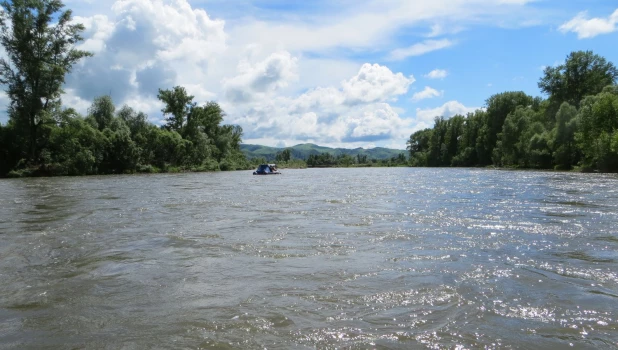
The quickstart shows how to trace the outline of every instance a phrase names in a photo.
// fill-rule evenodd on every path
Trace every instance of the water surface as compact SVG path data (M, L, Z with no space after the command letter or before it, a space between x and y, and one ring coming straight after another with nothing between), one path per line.
M372 168L285 170L281 176L251 176L251 172L207 173L1 180L0 190L0 348L120 348L325 349L329 348L434 349L473 348L581 349L618 348L618 179L615 175L461 169Z

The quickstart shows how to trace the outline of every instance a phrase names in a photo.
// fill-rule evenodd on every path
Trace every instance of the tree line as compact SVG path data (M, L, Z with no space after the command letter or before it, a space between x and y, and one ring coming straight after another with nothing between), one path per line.
M316 168L339 167L393 167L408 166L409 163L404 151L394 156L384 159L369 158L367 154L358 154L354 155L346 154L340 154L334 155L328 152L319 152L314 154L310 154L306 159L298 158L293 155L293 149L287 148L276 153L275 160L276 164L281 168ZM263 157L255 157L248 160L254 166L261 164L269 163L267 159Z
M59 0L14 0L0 2L0 41L8 57L0 59L0 81L5 87L10 103L8 110L8 123L0 126L0 176L65 175L79 175L192 170L224 170L245 169L250 166L240 148L242 130L240 126L222 124L225 113L215 101L199 106L183 87L177 86L172 89L160 90L157 96L164 106L165 125L159 126L149 123L147 115L126 105L117 109L110 96L97 96L84 117L73 109L63 107L61 99L65 78L77 62L93 54L74 48L82 39L81 34L85 29L82 24L73 24L71 10L63 10L64 4Z
M494 95L487 99L485 108L466 115L457 115L449 119L437 116L433 127L412 133L407 143L411 166L453 167L486 166L568 170L576 168L586 171L618 172L618 87L616 83L618 72L614 64L590 51L577 51L569 54L563 64L545 68L538 85L542 92L548 95L547 99L529 96L523 92L505 92Z
M367 167L378 166L383 167L406 166L409 164L404 153L401 153L388 159L374 159L376 158L369 159L367 155L357 154L355 157L351 155L345 154L334 155L325 152L318 154L311 154L306 162L308 167Z

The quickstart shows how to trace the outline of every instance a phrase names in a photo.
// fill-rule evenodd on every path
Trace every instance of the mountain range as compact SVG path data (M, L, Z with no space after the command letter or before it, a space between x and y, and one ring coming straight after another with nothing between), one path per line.
M377 147L369 149L357 148L353 149L337 148L331 148L307 143L297 145L290 147L279 148L259 145L245 144L240 145L241 149L248 159L255 158L264 158L268 161L274 161L277 154L287 148L290 149L293 158L307 160L311 154L317 155L321 153L328 153L334 156L345 154L355 157L358 155L366 155L370 159L389 159L397 156L401 153L406 153L406 151L402 150Z

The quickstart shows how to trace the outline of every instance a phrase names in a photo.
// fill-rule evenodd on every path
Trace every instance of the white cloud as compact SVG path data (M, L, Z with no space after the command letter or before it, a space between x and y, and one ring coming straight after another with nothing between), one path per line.
M424 99L428 99L436 97L439 97L443 95L443 91L438 91L428 86L426 86L423 91L418 92L413 95L412 100L415 101L419 101Z
M346 96L346 101L351 104L372 102L385 101L406 93L409 87L415 80L413 76L406 77L401 73L393 74L389 68L375 64L371 65L366 63L361 68L357 75L346 81L342 82L343 91Z
M107 16L101 15L96 15L92 17L82 17L76 16L72 19L74 23L82 23L86 29L83 35L87 39L77 47L78 49L90 51L96 54L106 49L106 42L114 31L114 24L109 20Z
M430 79L443 79L447 77L448 73L446 70L439 69L435 69L430 72L427 74L423 76Z
M227 49L227 36L224 30L225 21L217 19L211 19L204 9L193 9L186 0L169 1L155 0L119 0L112 5L110 15L97 15L90 17L76 17L74 21L83 23L87 29L84 34L85 40L79 48L93 51L96 56L84 60L67 79L67 88L74 94L70 99L91 101L94 97L109 93L118 105L133 101L144 101L155 97L158 88L169 88L176 84L182 84L200 103L217 95L208 88L208 84L215 85L212 81L205 79L209 74L208 69ZM145 112L157 112L160 108L150 107Z
M447 0L421 1L392 1L360 0L339 5L336 11L327 11L319 15L310 14L290 16L288 12L279 16L264 18L256 18L246 14L240 14L238 23L230 30L230 36L246 42L259 42L271 49L283 47L291 52L301 51L310 52L323 52L344 48L356 50L376 50L388 52L397 44L393 38L401 29L419 26L426 27L427 23L440 23L432 28L432 36L458 33L467 25L485 23L502 26L517 27L525 20L544 15L541 11L532 12L526 11L526 5L529 1L515 1L496 2L496 0L473 0L469 1ZM421 46L412 53L432 49ZM395 56L406 54L406 49L395 52ZM444 45L446 39L432 41ZM320 6L338 6L331 4L325 5ZM431 41L423 46L432 45Z
M427 40L420 43L415 44L409 47L393 50L390 54L390 58L394 60L401 60L413 56L418 56L434 51L450 47L454 44L451 40L447 39L442 39L440 40Z
M579 39L593 38L594 37L602 34L606 34L614 32L618 30L618 8L608 18L588 18L587 12L582 12L569 21L560 26L559 30L564 33L571 32L577 33Z
M431 31L427 34L426 33L425 37L432 38L449 34L456 34L464 30L465 28L461 26L446 25L440 24L435 24L430 27Z
M374 141L378 140L389 139L395 136L399 136L399 131L405 123L393 109L391 106L385 103L378 103L365 106L359 109L355 109L351 111L339 120L346 125L346 135L343 140L349 142L358 141Z
M264 60L256 64L252 64L246 60L242 60L238 67L239 74L233 78L227 79L223 79L223 84L226 98L233 102L244 103L249 102L260 96L274 92L280 88L286 87L290 81L297 79L297 58L293 57L289 52L285 51L273 53Z
M450 101L439 107L435 108L422 109L418 108L416 110L416 118L417 122L423 122L428 125L432 125L435 117L443 117L447 119L453 116L458 115L465 115L472 112L480 108L474 107L467 107L461 103L457 101Z
M391 106L388 102L396 100L400 95L407 93L409 85L414 81L414 77L406 77L399 73L394 73L386 67L376 64L364 64L354 76L341 82L339 87L330 86L313 88L295 97L273 97L256 101L248 108L235 104L230 105L231 115L240 116L233 121L243 125L252 125L251 129L246 131L246 142L264 142L262 135L267 134L272 137L271 145L275 145L283 140L301 142L313 142L330 145L366 146L375 142L395 139L405 145L405 131L409 129L409 122L399 116L399 111Z

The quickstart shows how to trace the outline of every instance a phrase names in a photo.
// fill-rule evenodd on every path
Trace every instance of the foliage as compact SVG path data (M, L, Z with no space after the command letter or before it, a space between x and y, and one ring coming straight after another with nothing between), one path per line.
M549 95L551 101L556 103L559 107L564 101L578 108L584 96L596 95L601 92L606 86L613 85L618 77L618 69L604 58L595 54L591 51L577 51L569 54L564 63L554 67L549 66L545 68L543 77L539 81L538 85L541 91Z
M88 122L100 131L110 127L114 118L115 108L111 96L105 95L96 98L91 106L88 110L88 116L87 118Z
M292 158L291 153L291 149L287 148L282 151L277 153L276 157L275 158L277 162L287 162Z
M575 144L575 133L578 128L577 109L566 102L564 102L556 115L556 125L553 133L552 134L552 148L555 150L553 155L555 167L558 169L568 170L578 163L580 158L579 153L580 153Z
M160 89L157 98L165 103L165 107L161 110L166 117L166 126L168 129L180 132L185 125L186 121L191 109L194 105L192 101L195 96L188 95L185 88L180 86L176 86L171 90L164 90Z
M569 55L563 65L547 68L538 86L549 95L548 100L532 97L520 92L507 92L494 95L487 99L485 110L478 110L465 116L455 116L449 119L437 116L433 128L414 132L407 143L411 166L495 166L567 170L576 167L599 171L618 172L618 86L612 85L618 76L618 72L612 63L591 52L574 52Z
M583 100L580 110L579 117L580 128L576 135L576 140L578 145L582 152L582 166L588 168L592 168L604 171L618 171L618 143L616 143L618 134L618 87L615 86L604 89L600 94L588 97Z
M6 92L10 100L9 116L12 127L18 135L16 142L17 152L31 163L38 165L41 146L48 142L49 132L43 132L44 124L51 124L50 115L52 110L59 107L61 94L66 74L70 72L74 64L83 58L92 55L88 52L75 49L76 44L82 40L81 33L86 28L81 24L73 24L71 10L61 11L64 6L60 0L13 0L0 2L3 10L0 15L0 42L4 48L7 58L0 58L0 83L6 86Z
M400 152L399 154L388 159L369 159L363 156L354 157L347 154L340 154L336 156L326 152L324 153L310 155L306 162L307 167L360 167L383 166L403 166L408 164L408 160L406 158L404 153ZM366 161L362 163L358 160L363 160Z
M72 109L55 108L51 110L49 118L53 123L45 124L39 132L46 135L47 143L41 145L40 165L28 166L22 157L24 153L16 152L18 133L13 133L15 123L11 120L7 126L0 126L0 176L120 174L140 172L149 173L162 172L235 170L252 168L240 149L242 129L234 125L220 125L223 113L220 107L213 101L201 107L193 106L189 112L195 118L178 132L167 128L160 128L148 122L145 114L134 110L128 106L124 106L114 114L116 109L110 96L103 96L95 99L85 118Z

